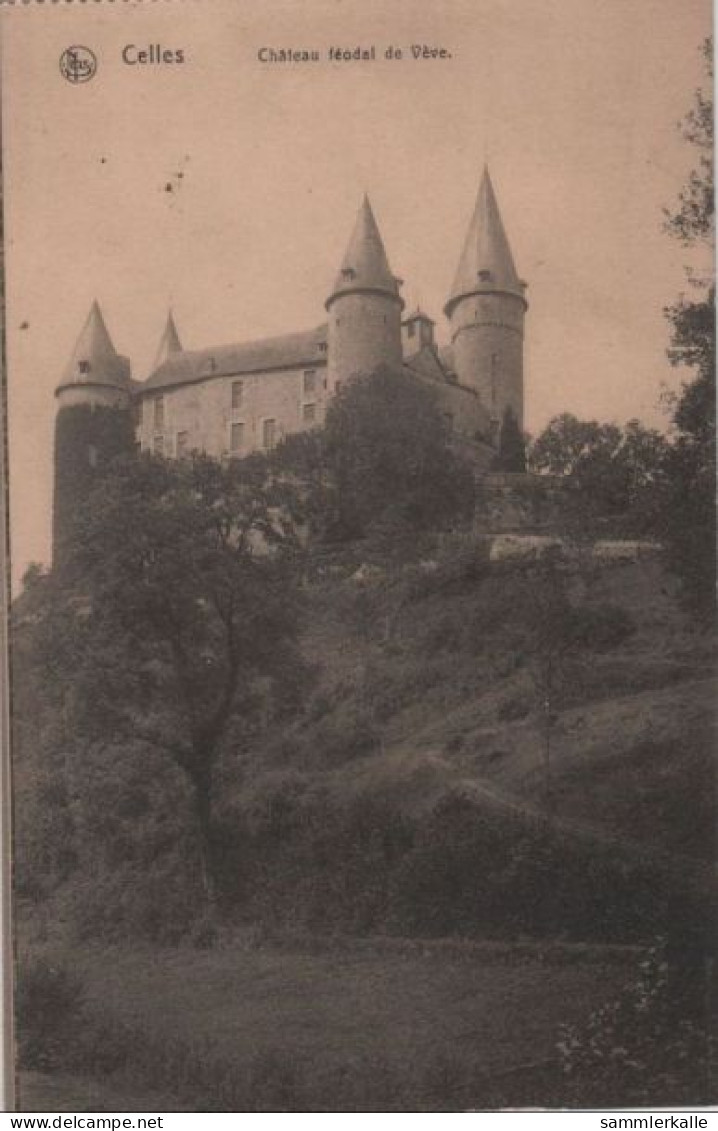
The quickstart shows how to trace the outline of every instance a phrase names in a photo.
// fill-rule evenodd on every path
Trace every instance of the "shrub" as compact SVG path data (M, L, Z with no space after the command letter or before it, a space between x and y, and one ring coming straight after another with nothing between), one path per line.
M567 1099L579 1101L584 1106L593 1102L601 1105L607 1096L618 1106L638 1105L697 1104L715 1102L717 1092L709 1083L709 1032L701 1018L692 1016L682 991L683 980L678 971L669 964L665 944L659 942L650 949L640 963L633 980L620 999L611 1000L590 1014L583 1025L562 1026L557 1046L566 1082Z
M473 509L474 484L472 467L452 450L449 428L441 415L434 392L407 377L403 370L384 367L347 383L332 401L327 414L323 438L326 465L336 490L341 531L349 539L376 532L381 538L382 528L390 527L394 536L398 527L407 533L446 528L469 518Z
M329 767L342 764L370 753L377 748L379 741L379 733L369 712L359 707L351 707L350 709L327 716L315 727L311 735L305 739L305 745L309 750L312 763Z
M635 633L636 627L634 619L625 607L610 603L584 606L580 611L576 627L578 644L596 651L606 651L618 647Z
M515 694L502 700L497 709L497 717L500 722L509 722L521 720L525 718L530 714L532 707L530 699L524 694Z

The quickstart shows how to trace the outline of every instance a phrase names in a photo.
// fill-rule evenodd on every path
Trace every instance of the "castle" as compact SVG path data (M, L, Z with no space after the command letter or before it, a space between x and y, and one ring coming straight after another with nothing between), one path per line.
M400 279L393 274L368 198L364 198L341 266L325 303L327 320L311 329L260 340L194 350L184 350L170 312L151 374L143 381L132 380L130 361L116 352L98 305L95 301L56 391L58 410L56 420L54 542L56 547L78 501L103 463L127 444L173 459L199 450L217 458L238 457L275 446L284 436L322 425L330 398L348 379L383 366L400 367L435 391L439 409L451 427L455 442L470 452L479 467L488 467L496 451L501 425L509 414L523 428L523 333L526 285L517 274L488 169L485 168L451 291L444 308L450 331L450 346L436 346L433 320L419 309L405 315Z

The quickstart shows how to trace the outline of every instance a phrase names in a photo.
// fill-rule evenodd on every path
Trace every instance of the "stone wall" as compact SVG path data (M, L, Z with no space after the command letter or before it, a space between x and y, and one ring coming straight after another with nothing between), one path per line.
M327 398L325 364L244 375L224 376L157 391L142 398L139 438L142 451L155 451L171 458L197 449L217 458L227 457L233 450L233 425L242 425L241 429L234 429L234 453L240 456L265 448L271 430L275 444L286 435L306 430L324 422ZM232 386L241 383L241 394L233 400ZM157 395L164 399L160 408L154 406ZM274 429L266 427L266 421L275 421Z

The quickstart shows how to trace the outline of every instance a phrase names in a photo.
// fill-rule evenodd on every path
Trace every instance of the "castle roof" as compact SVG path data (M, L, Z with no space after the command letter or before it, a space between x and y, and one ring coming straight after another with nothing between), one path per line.
M428 323L433 326L435 323L433 319L418 306L402 318L402 324L405 325L411 322L418 321L422 321Z
M399 298L399 279L392 274L379 230L367 194L362 202L348 246L327 305L341 294L367 290L384 292L394 298Z
M324 365L326 360L327 327L325 323L311 330L246 342L226 345L197 350L186 350L170 354L137 390L141 394L147 392L222 376L242 375L277 370Z
M447 376L435 346L428 344L409 357L404 360L404 366L410 370L420 375L443 384L447 383Z
M171 356L182 351L181 343L173 316L172 312L170 309L167 319L164 331L159 344L153 367L153 371Z
M118 354L109 335L99 304L94 300L90 311L56 391L72 385L99 385L127 387L130 379L130 364L128 359Z
M476 202L445 313L449 316L457 302L469 295L499 291L512 293L523 299L525 285L518 276L487 165L484 170Z
M477 396L476 390L472 387L459 382L455 372L453 350L451 346L443 346L438 348L432 344L427 344L421 350L409 357L404 359L404 366L410 371L420 376L442 384L447 384L473 397Z

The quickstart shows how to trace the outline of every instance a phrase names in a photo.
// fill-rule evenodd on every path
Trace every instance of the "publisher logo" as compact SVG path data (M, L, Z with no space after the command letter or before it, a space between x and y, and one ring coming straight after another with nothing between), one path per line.
M82 46L72 46L64 50L60 58L60 72L67 81L74 84L85 83L92 79L97 70L97 60L95 55L89 48Z

